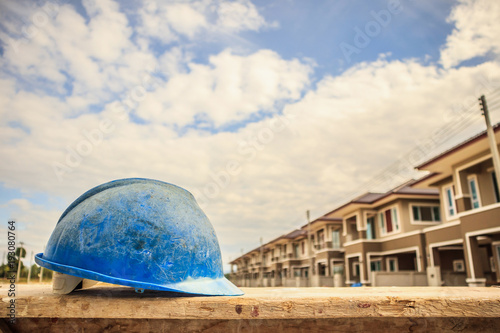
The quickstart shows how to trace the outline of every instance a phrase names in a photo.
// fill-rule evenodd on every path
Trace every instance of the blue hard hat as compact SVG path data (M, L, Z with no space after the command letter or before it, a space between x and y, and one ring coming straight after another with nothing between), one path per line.
M211 223L196 202L192 194L177 186L156 180L133 178L112 181L93 188L82 195L67 208L60 218L47 244L45 253L36 254L35 260L41 266L58 272L83 278L142 289L162 290L204 295L240 295L244 293L226 279L223 274L221 254L217 238Z

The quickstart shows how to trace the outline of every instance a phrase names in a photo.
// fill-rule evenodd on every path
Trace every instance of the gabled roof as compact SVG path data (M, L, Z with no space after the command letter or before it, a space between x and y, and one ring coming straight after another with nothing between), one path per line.
M423 169L427 166L436 162L462 149L466 148L466 147L486 138L487 138L487 132L486 130L477 134L453 147L434 157L430 159L415 167L415 168L419 170ZM496 123L493 127L495 133L500 131L500 123Z
M437 189L429 189L415 188L411 186L421 180L414 180L412 179L384 193L373 193L369 192L357 197L341 206L338 207L328 213L324 215L325 217L338 211L350 205L357 204L364 204L368 205L373 204L383 199L392 195L427 195L438 196L439 194Z
M287 239L292 239L296 238L300 236L306 235L307 233L306 231L301 229L297 229L284 236L283 237Z

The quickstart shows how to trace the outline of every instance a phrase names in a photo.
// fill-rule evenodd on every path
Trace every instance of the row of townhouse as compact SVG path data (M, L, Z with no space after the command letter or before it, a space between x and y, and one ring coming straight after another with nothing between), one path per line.
M358 197L298 229L277 238L231 261L231 280L239 286L285 286L290 287L364 285L370 286L387 285L463 285L476 286L496 284L500 282L500 197L486 131L435 157L415 168L430 172L425 177L405 183L385 193L368 193ZM500 124L494 127L496 141L500 142Z

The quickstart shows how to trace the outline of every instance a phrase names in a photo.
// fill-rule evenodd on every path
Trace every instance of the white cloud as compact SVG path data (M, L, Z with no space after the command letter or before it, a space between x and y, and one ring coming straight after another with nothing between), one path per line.
M140 117L150 121L183 126L193 122L196 116L206 115L208 120L213 122L218 127L236 121L242 121L251 115L260 111L276 112L276 104L280 102L298 99L309 83L309 76L311 72L311 67L297 60L283 60L277 53L267 50L262 50L247 56L234 55L229 49L219 54L211 57L208 65L189 63L190 72L173 75L164 87L157 89L147 97L146 101L139 106L137 112Z
M241 0L239 1L224 1L219 4L217 12L218 13L218 17L216 25L219 28L226 29L229 31L233 31L237 32L243 30L251 30L258 31L259 29L268 25L263 17L258 12L254 4L247 0Z
M138 30L144 37L149 38L153 37L167 44L177 41L182 37L186 37L190 40L196 40L197 37L203 38L203 32L229 34L247 30L257 31L264 27L275 26L275 23L268 23L265 19L258 11L254 4L248 0L232 1L222 1L209 0L205 1L195 1L163 2L147 1L139 11L141 23Z
M500 56L500 41L498 37L500 34L500 2L488 0L461 0L459 4L452 10L448 20L456 25L452 33L447 38L446 44L441 51L441 63L447 68L459 65L463 61L488 54L488 52L493 52L497 58Z
M8 218L15 220L16 242L23 242L28 253L26 265L29 263L29 256L31 251L35 251L34 254L42 252L43 248L47 242L58 219L61 214L58 210L52 209L47 209L41 205L32 204L29 200L22 198L9 200L7 203L0 205L0 208L8 208L10 214ZM6 236L5 239L0 240L0 246L6 248Z
M159 39L165 43L169 43L178 39L178 34L193 38L200 29L207 27L207 22L203 13L204 8L200 6L202 2L195 2L190 4L184 3L175 3L148 1L140 11L141 25L138 31L148 38L153 37Z

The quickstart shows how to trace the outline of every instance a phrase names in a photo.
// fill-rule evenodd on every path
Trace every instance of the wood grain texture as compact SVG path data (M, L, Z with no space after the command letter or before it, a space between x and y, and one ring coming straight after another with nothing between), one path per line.
M40 331L64 332L97 331L115 332L121 329L142 332L168 331L195 332L218 332L222 331L237 332L335 332L361 331L384 332L392 331L403 332L430 331L451 332L496 331L500 324L500 288L434 287L326 288L245 288L245 295L236 297L188 297L184 295L165 292L147 291L143 294L136 294L133 289L100 284L90 289L75 292L69 295L52 295L50 285L19 285L16 306L17 324L8 326L14 331L33 331L36 327ZM2 301L5 306L10 299L4 297ZM6 295L6 287L1 287L2 295ZM7 317L4 310L2 317Z

